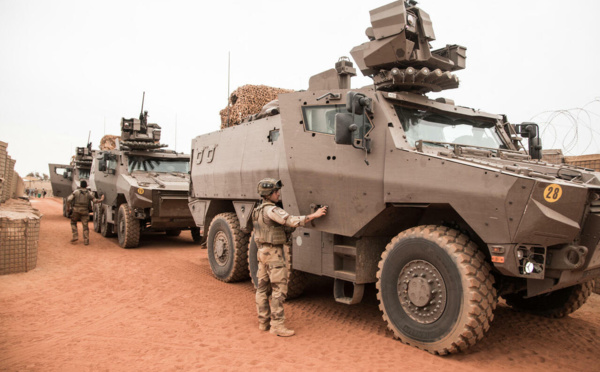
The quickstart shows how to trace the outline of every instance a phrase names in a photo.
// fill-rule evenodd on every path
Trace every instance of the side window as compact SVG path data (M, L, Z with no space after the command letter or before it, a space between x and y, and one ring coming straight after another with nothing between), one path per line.
M325 106L302 106L305 130L311 132L323 133L331 135L335 135L335 115L338 113L348 113L344 105L329 105ZM358 130L354 134L355 138L360 139L372 129L372 125L368 119L365 120L364 115L355 115L355 122L358 126Z
M55 168L55 173L60 176L64 178L72 179L72 171L70 168L56 167Z

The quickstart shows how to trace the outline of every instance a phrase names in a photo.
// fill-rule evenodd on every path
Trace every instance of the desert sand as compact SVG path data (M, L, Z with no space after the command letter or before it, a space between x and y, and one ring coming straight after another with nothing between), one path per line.
M296 330L296 337L282 338L258 330L253 287L250 281L233 284L222 283L212 276L206 251L193 243L189 232L184 232L178 237L168 237L163 234L144 235L139 249L120 249L116 238L104 238L98 233L90 232L91 244L84 247L81 238L78 244L69 244L71 234L69 220L62 216L62 201L57 198L33 200L32 204L44 214L41 226L37 267L30 272L0 276L0 371L135 371L254 370L385 371L389 370L434 371L592 371L600 369L600 296L594 293L582 308L564 319L548 319L516 312L500 301L491 329L483 340L465 353L443 357L432 355L394 340L379 312L375 286L368 286L362 303L352 306L335 303L331 279L314 277L303 296L286 303L287 325Z

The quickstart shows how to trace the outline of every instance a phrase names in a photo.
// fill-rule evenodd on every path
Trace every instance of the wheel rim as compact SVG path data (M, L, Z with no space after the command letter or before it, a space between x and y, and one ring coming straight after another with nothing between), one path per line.
M402 308L409 317L420 324L431 324L440 318L444 311L447 301L447 295L446 286L443 278L439 271L429 262L422 260L414 260L406 264L400 272L397 285L398 295Z
M214 251L214 256L217 263L221 266L225 266L229 259L230 253L230 249L226 233L220 230L215 236L213 241Z
M121 218L120 222L119 220L119 234L120 236L124 236L125 232L125 223L124 218Z

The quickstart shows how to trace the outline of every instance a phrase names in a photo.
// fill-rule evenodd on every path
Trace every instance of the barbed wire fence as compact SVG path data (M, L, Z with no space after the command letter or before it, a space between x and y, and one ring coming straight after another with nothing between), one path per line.
M540 126L543 145L544 149L561 149L565 155L580 155L588 153L600 153L600 97L598 97L583 106L584 107L541 112L532 117L530 121L538 123Z

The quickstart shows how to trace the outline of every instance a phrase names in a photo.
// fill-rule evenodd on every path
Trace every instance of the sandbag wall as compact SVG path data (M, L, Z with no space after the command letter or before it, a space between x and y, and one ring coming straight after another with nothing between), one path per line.
M596 172L600 172L600 154L591 154L593 155L570 156L566 156L563 161L567 164L573 165L586 168L595 170Z
M600 154L585 155L575 156L564 156L560 149L551 149L547 150L543 150L543 156L542 160L550 163L559 164L566 164L585 168L592 169L597 172L600 172Z
M12 184L14 177L14 166L16 162L8 155L7 150L8 144L4 142L0 141L0 204L11 198L11 190L13 189Z
M0 275L30 271L36 267L41 216L40 212L32 207L28 201L20 199L11 199L0 205Z

